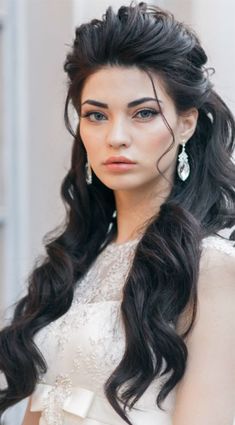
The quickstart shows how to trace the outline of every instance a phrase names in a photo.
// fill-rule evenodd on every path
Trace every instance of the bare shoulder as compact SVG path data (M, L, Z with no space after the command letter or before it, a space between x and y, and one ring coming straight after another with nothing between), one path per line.
M209 345L210 338L224 338L228 338L227 343L231 349L233 344L235 350L235 323L234 319L235 315L235 250L229 242L223 240L220 246L220 240L203 247L200 265L198 284L198 310L195 323L195 329L189 337L189 345L191 339L199 342L201 337L206 336Z
M221 314L230 304L231 313L235 314L235 247L233 247L233 242L221 240L217 237L210 237L203 241L202 248L202 253L200 261L199 277L197 285L198 299L198 311L196 321L198 321L200 316L200 322L208 320L203 316L205 315L216 314L216 309L221 311ZM176 329L179 334L182 334L188 327L191 317L192 312L189 306L179 317Z
M235 242L223 240L218 237L211 237L204 240L202 244L202 254L200 264L200 268L198 285L199 297L201 291L206 292L212 292L215 294L221 295L221 291L224 292L224 296L229 295L231 290L231 296L235 290Z
M187 366L184 376L177 386L173 425L185 425L189 423L193 425L206 425L210 424L217 425L232 425L233 421L235 400L235 319L235 256L228 246L218 247L211 243L203 248L200 265L200 270L198 282L198 308L194 325L190 332L185 340L188 352Z

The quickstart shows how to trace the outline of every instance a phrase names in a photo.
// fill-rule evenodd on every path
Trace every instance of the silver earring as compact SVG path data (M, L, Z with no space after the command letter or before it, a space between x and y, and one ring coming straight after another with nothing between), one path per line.
M185 181L189 176L190 172L190 168L188 160L188 156L185 150L185 142L183 142L182 146L182 150L180 154L178 156L179 163L178 164L177 170L179 178L183 181Z
M85 165L86 177L86 181L88 185L92 184L92 172L91 167L88 160L87 161Z

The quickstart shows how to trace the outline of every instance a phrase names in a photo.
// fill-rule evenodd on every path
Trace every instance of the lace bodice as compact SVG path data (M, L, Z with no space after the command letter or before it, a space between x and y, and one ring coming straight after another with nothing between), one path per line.
M84 277L81 282L78 282L78 287L75 294L75 299L80 300L79 302L85 303L90 302L113 301L121 300L122 296L122 284L125 280L129 271L131 265L138 239L126 242L122 244L110 243L97 258L93 265Z
M41 330L35 337L35 341L42 353L48 365L48 372L41 377L32 399L32 410L42 411L40 425L120 425L125 423L110 406L105 397L103 386L106 380L114 370L122 358L125 347L125 339L124 330L121 318L120 304L123 285L131 266L138 240L120 244L110 243L98 256L88 271L78 283L76 288L72 305L67 313ZM138 410L134 410L129 414L134 425L142 425L146 423L150 425L171 425L170 419L175 397L174 389L168 396L163 403L166 412L159 411L155 402L156 396L159 391L162 380L158 379L151 384L135 406ZM212 237L202 240L203 248L213 247L235 257L235 249L232 242L223 241L218 237Z

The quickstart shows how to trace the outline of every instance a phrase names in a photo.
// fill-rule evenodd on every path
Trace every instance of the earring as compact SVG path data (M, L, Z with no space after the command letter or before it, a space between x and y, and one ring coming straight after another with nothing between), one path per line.
M88 185L92 184L92 172L91 167L89 163L88 158L87 161L85 165L86 177L86 181Z
M181 153L178 156L179 163L178 164L177 170L179 178L183 181L185 181L188 177L190 173L190 168L188 160L188 156L185 150L185 142L184 140L182 145L182 149Z

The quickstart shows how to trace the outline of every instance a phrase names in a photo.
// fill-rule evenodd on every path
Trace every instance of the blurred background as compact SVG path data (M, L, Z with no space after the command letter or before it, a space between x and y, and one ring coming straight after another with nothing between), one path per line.
M63 71L63 65L67 51L73 40L75 26L92 18L99 18L110 4L116 9L121 5L129 5L129 0L0 0L0 305L1 327L11 312L11 306L22 294L27 283L27 278L37 257L44 253L42 237L63 221L65 211L60 196L61 181L69 168L72 139L65 129L63 121L63 111L66 92L66 77ZM178 19L187 23L196 30L209 57L209 65L215 67L216 73L213 77L215 87L235 113L235 27L234 23L235 9L235 0L168 0L156 1L152 0L150 4L156 4L172 11ZM25 402L6 412L2 422L6 425L20 425Z

